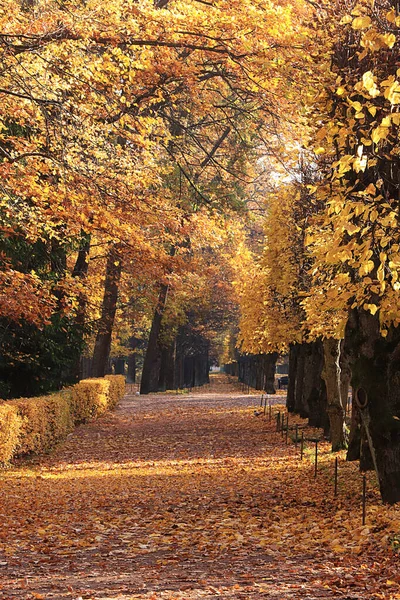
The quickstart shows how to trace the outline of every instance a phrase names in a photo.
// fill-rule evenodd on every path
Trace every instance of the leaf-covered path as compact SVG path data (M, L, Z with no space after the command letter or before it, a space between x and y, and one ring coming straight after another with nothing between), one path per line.
M360 526L359 514L354 514L354 494L347 480L357 473L351 464L339 491L342 499L334 499L330 486L329 464L322 457L320 477L314 479L311 455L300 461L292 443L287 446L268 420L253 415L259 397L245 395L218 375L210 386L191 394L138 396L128 394L114 413L76 430L56 453L37 462L16 466L1 475L0 502L0 599L96 599L103 600L224 598L294 600L329 598L355 599L400 598L398 556L385 549L378 517L368 513L376 528ZM385 523L398 517L397 508L385 513Z

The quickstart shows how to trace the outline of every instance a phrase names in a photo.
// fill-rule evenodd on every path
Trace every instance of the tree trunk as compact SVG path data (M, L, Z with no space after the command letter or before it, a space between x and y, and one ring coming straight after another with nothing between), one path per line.
M269 394L276 394L275 385L275 378L276 364L278 357L278 352L275 352L264 355L264 366L265 380L264 391Z
M72 378L78 381L81 376L81 359L83 347L83 343L86 321L86 313L87 299L85 294L81 292L78 295L78 304L75 319L76 328L80 334L81 342L78 349L75 363L72 367L71 372ZM87 276L89 265L90 235L81 230L81 239L77 258L72 273L72 277L84 280Z
M325 381L327 393L327 408L330 424L330 434L333 452L347 447L347 435L345 421L345 411L341 396L341 370L340 363L341 347L342 341L331 338L323 339L324 357L324 362L323 377Z
M127 379L127 383L136 383L136 357L135 353L133 353L128 356L127 365L128 363Z
M296 378L297 366L298 350L299 346L296 344L291 344L289 350L289 366L288 379L287 402L287 410L290 412L294 412L295 408L295 396Z
M186 356L184 360L184 387L189 388L195 387L194 386L194 358L191 356Z
M323 428L325 435L329 434L329 420L327 412L327 399L325 382L322 377L322 373L324 360L322 341L318 340L307 345L307 349L305 361L305 368L303 390L303 404L308 413L309 425L318 428Z
M145 394L158 391L158 387L161 362L161 349L159 341L162 319L164 314L169 288L167 284L162 284L160 289L159 296L153 319L144 361L141 382L140 393Z
M175 352L174 380L174 389L180 389L184 387L184 357L183 344L182 333L183 332L179 331L176 339Z
M353 391L353 397L350 428L348 447L346 458L347 461L353 461L360 460L361 438L361 418L360 411L357 404L355 397L355 393Z
M297 359L296 364L295 387L295 401L294 412L298 414L303 418L309 417L307 409L303 404L304 396L303 392L304 386L305 360L306 344L299 345Z
M391 327L386 338L380 335L379 316L360 309L353 312L353 318L349 319L348 332L356 349L353 371L353 384L356 389L355 398L360 410L361 420L367 437L373 463L378 477L382 500L392 504L400 501L400 328Z
M113 245L110 249L107 259L103 301L98 331L95 342L93 357L93 377L102 377L105 375L110 353L112 333L116 312L118 296L118 291L122 268L122 263L117 246Z
M176 339L174 342L168 346L162 348L161 353L161 361L160 366L159 377L158 390L161 391L171 390L175 388L175 357Z

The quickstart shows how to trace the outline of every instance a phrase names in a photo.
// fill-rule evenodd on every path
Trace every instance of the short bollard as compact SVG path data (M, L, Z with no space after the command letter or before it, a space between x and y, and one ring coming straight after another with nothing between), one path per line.
M271 423L272 417L272 405L270 401L269 406L269 420Z
M304 448L304 432L302 431L300 447L300 456L301 460L303 460Z
M276 427L276 431L279 432L280 428L280 412L278 411L276 419L277 422Z
M318 440L316 440L315 443L315 461L314 478L318 477L317 476L318 464Z
M260 403L260 407L264 406L263 405L263 397L264 397L262 393Z
M298 440L298 424L296 424L295 429L295 449L297 452Z
M288 433L289 429L288 425L288 421L287 419L286 425L285 440L286 446L288 443Z
M363 477L363 481L362 500L362 525L365 525L366 521L366 476L364 473Z
M334 480L334 494L335 498L337 496L338 476L338 457L336 457L335 460Z

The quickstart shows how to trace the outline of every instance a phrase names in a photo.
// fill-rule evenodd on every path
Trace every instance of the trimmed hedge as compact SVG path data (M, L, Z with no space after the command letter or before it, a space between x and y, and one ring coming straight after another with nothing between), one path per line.
M49 451L69 434L77 424L84 423L101 415L115 407L118 401L125 394L125 380L123 375L110 375L103 378L82 380L73 387L51 395L33 398L24 398L0 402L0 463L7 464L13 457L31 454L38 454Z
M22 425L22 419L14 407L4 404L0 404L0 463L7 463L14 454L20 438L20 434Z

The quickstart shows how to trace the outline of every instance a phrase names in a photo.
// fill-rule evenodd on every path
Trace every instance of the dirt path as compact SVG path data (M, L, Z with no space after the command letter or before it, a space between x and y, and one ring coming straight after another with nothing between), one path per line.
M114 413L76 430L56 453L38 462L14 467L0 477L0 599L94 599L99 600L235 598L248 599L299 599L341 598L345 599L400 598L398 581L392 567L396 557L375 553L360 532L360 546L354 545L347 552L340 551L341 535L355 528L350 510L327 493L328 476L313 480L311 461L299 462L293 444L286 446L268 421L254 415L254 409L260 398L242 394L222 377L215 377L211 386L192 394L139 396L128 394Z

